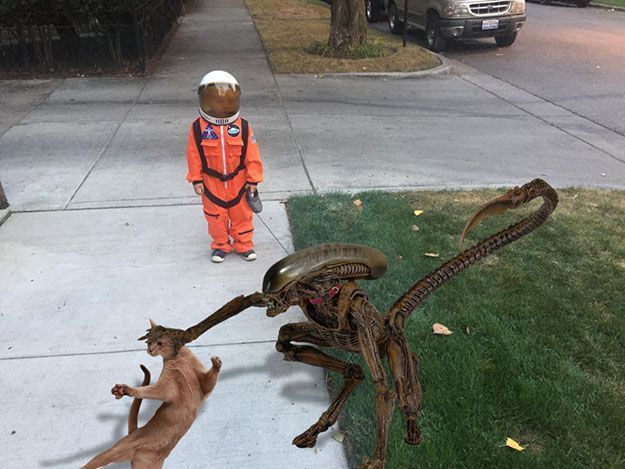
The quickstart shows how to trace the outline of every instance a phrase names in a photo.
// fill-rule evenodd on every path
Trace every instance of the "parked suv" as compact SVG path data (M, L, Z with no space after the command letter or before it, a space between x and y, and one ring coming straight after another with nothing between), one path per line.
M459 40L473 38L494 37L498 46L507 47L513 44L517 36L517 32L523 25L526 19L525 10L525 0L408 0L407 15L407 24L424 30L427 46L431 50L436 52L443 51L448 40ZM393 34L401 34L404 27L404 0L384 0L388 15L388 21L390 29Z

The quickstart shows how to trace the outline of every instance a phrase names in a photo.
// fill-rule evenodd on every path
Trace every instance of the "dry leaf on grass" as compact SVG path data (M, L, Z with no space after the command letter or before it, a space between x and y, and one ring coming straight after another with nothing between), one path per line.
M413 212L415 216L418 216L422 214L423 213L425 212L422 210L414 210L414 212Z
M427 253L424 253L425 256L430 257L436 258L440 256L439 255L438 253L425 252Z
M519 443L514 440L508 437L505 443L506 446L511 448L517 451L523 451L526 449L519 444Z
M412 224L414 225L411 225L411 230L414 232L416 232L420 230L419 226L415 225L417 224Z
M434 323L432 327L433 331L434 334L439 335L450 335L454 333L451 331L445 326L439 323Z
M345 437L345 433L339 430L334 430L332 433L332 437L337 441L340 443L342 443Z
M355 199L354 201L353 199L353 204L358 207L362 206L362 201L359 199Z

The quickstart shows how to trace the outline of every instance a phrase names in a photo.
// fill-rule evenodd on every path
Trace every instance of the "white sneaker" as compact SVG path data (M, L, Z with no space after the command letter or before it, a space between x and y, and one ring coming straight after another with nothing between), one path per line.
M218 249L214 250L211 257L211 261L215 263L220 263L224 261L227 253L222 250Z
M255 254L254 250L250 250L242 253L238 253L247 261L252 261L256 259L257 257L256 252Z

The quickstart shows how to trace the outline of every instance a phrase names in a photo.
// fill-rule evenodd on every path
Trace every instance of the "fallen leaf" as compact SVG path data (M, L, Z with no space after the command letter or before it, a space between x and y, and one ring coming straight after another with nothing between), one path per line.
M432 327L433 331L434 334L439 335L451 335L454 333L451 331L445 326L439 323L434 323Z
M398 260L403 260L403 256L399 255L395 258Z
M424 256L436 258L440 256L439 255L438 253L433 253L427 252L423 254L426 255Z
M345 437L345 433L339 430L334 430L332 433L332 437L337 441L341 443L342 443Z
M514 440L510 438L507 438L505 445L517 451L523 451L526 449L523 447L518 443Z
M413 212L415 216L419 216L423 213L425 212L422 210L414 210L414 212Z
M412 224L414 225L411 225L411 230L414 232L418 232L420 230L419 226L415 225L417 224Z
M359 199L355 199L354 201L353 199L353 204L358 207L362 206L362 201Z

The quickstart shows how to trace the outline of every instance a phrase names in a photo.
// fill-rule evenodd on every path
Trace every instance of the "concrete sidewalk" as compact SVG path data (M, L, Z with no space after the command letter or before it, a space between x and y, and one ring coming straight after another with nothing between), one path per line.
M0 366L1 421L0 468L77 467L124 435L130 400L116 401L109 392L115 382L139 383L139 363L145 363L156 377L161 367L160 360L147 356L144 345L136 340L147 327L148 317L173 327L189 327L235 296L260 290L263 275L269 266L293 250L281 198L292 190L309 191L310 186L290 134L275 82L249 14L241 2L210 2L185 16L156 73L149 78L95 78L3 83L2 90L13 111L1 122L0 171L14 213L0 229ZM208 366L212 355L220 355L224 364L220 381L192 428L166 461L166 467L211 468L346 468L343 448L328 432L319 438L316 449L297 449L290 440L317 420L330 402L321 369L285 362L274 347L280 325L302 318L296 310L272 320L259 309L248 311L206 334L193 344L194 353ZM258 260L250 264L232 254L221 266L209 262L209 242L199 200L184 179L186 172L185 150L188 127L197 114L196 86L200 77L214 67L229 70L240 79L244 90L244 113L263 134L261 145L268 180L260 187L265 195L265 209L255 221ZM141 417L150 417L159 403L145 401Z
M625 187L625 138L499 80L464 67L448 77L405 79L355 77L273 76L253 24L241 0L204 0L184 17L155 74L147 78L89 78L1 83L0 174L13 214L0 228L0 371L1 417L0 468L77 467L122 436L130 400L117 401L109 394L112 383L140 381L139 363L146 363L154 374L161 370L159 361L148 356L136 338L143 334L149 317L170 327L189 327L233 297L259 290L265 269L292 250L282 198L288 195L339 190L447 188L519 185L539 175L555 186ZM273 345L280 325L301 318L297 310L270 320L259 310L250 310L210 331L194 343L193 349L205 364L216 354L224 361L223 376L193 427L166 461L166 467L213 468L346 468L342 446L328 432L320 437L316 448L303 450L291 445L291 439L317 420L329 402L321 370L281 360ZM258 260L250 264L232 255L221 265L210 264L208 239L199 201L184 179L186 138L189 124L197 116L196 83L210 69L225 69L236 75L242 87L242 112L253 124L265 166L266 180L260 187L266 210L255 220ZM145 402L141 416L148 417L158 404Z

